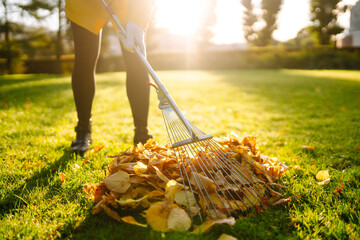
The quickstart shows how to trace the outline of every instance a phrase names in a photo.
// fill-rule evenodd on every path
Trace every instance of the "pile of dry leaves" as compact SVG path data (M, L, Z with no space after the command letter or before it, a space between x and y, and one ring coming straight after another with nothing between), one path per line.
M145 145L140 144L130 152L126 152L114 157L114 161L108 166L109 174L104 180L97 184L88 183L84 185L84 189L89 195L91 200L97 203L93 209L93 214L104 211L111 217L119 221L144 227L148 225L137 222L132 216L120 217L117 210L130 209L142 210L147 223L156 231L188 231L193 225L191 217L201 214L205 216L209 214L205 201L200 194L194 196L188 193L189 187L185 185L179 169L179 165L174 152L170 149L170 145L162 145L150 139ZM224 210L228 210L230 207L234 210L244 211L251 207L255 207L259 211L280 199L281 194L273 190L274 185L280 186L272 181L283 174L287 167L276 158L269 157L261 155L256 146L256 139L251 136L240 137L232 133L216 141L228 148L242 173L248 177L248 183L235 183L238 190L242 192L242 199L227 201L232 206L226 206L219 210L223 213L220 220L207 220L200 226L194 228L193 232L198 233L205 231L215 224L225 223L234 224L234 218L229 218ZM212 201L216 203L219 191L209 176L203 173L197 173L207 185L206 189ZM252 196L248 190L250 184L261 194L261 200ZM189 171L190 180L187 184L193 184L191 178L193 173ZM265 188L270 190L266 195ZM221 178L228 178L225 174Z

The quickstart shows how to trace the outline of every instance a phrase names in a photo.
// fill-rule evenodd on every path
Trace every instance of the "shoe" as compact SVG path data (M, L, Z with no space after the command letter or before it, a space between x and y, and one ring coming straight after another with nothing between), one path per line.
M137 127L135 128L134 141L134 146L137 146L138 142L139 143L145 144L148 140L153 138L153 135L150 134L148 128L146 127Z
M79 125L75 127L75 132L77 133L76 138L77 139L72 141L72 142L69 150L76 153L81 154L85 153L89 148L92 141L91 136L91 123L90 123L86 125L77 124Z

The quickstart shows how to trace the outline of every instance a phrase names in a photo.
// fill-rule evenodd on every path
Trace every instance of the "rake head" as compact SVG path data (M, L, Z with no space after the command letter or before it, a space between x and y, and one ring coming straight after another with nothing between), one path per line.
M212 219L219 219L231 216L236 216L241 213L252 207L258 207L262 206L267 194L276 195L280 195L255 175L248 169L253 169L263 175L265 179L272 181L273 177L251 161L237 156L229 149L202 131L182 116L178 114L170 104L162 104L161 101L159 106L162 111L163 117L167 131L177 162L181 177L177 182L181 181L184 186L187 205L191 216L199 216L202 222L204 214Z

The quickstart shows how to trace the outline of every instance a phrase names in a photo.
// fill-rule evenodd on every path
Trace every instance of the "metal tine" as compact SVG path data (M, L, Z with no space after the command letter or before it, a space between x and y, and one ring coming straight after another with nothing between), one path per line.
M235 213L235 210L223 191L218 184L214 177L213 177L205 163L207 162L201 160L205 157L209 158L206 160L211 160L208 155L203 155L205 154L200 155L194 150L198 147L203 147L199 144L207 141L199 141L201 142L196 142L192 144L187 145L192 147L188 147L190 151L193 156L198 156L198 160L202 163L203 167L199 165L201 169L204 173L208 173L207 175L213 180L216 186L222 193L222 194L230 207ZM244 205L247 209L247 205L234 189L232 185L225 179L224 179L226 182L238 197L240 201L242 201ZM225 189L229 195L233 199L236 206L241 210L243 210L241 208L236 201L236 200L233 195L229 191L229 189L225 188ZM230 216L232 214L231 213L227 208L222 199L219 195L217 191L215 191L219 199L224 207L228 212ZM220 181L225 186L222 179L220 179L217 175L217 177ZM254 205L252 201L245 195L248 199L252 205ZM214 160L217 160L212 156L210 157ZM244 191L240 188L238 189L244 193ZM221 171L218 168L217 171ZM216 165L212 165L215 166L216 168ZM205 168L206 170L203 169Z
M222 155L221 158L219 157L222 164L225 164L226 168L230 170L230 169L234 170L235 168L235 172L233 171L231 172L236 174L234 175L237 175L237 179L242 183L243 182L247 182L249 186L247 188L252 195L261 203L261 199L257 198L259 197L261 198L260 194L257 191L251 184L251 180L244 174L235 166L234 165L230 166L228 166L232 163L226 164L225 163L225 162L229 162L229 159L233 159L236 161L233 157L227 154L226 152L219 148L222 152L223 153L219 153L219 151L215 148L214 150L218 153L216 154ZM255 207L255 204L251 201L245 193L245 196ZM210 144L208 145L212 148L214 147ZM244 194L245 192L241 189L240 187L240 189ZM232 178L231 174L229 177ZM256 195L253 194L255 193Z
M198 187L198 191L199 191L204 200L206 200L206 199L206 195L215 213L217 218L221 218L220 217L215 207L213 202L211 200L208 192L207 192L204 184L198 175L200 173L198 173L196 168L193 164L191 159L190 158L185 146L183 146L178 148L174 151L177 151L180 155L182 160L183 160L185 156L186 163L187 161L187 166L189 166L192 172L196 172L197 175L193 175L195 182ZM175 139L180 140L180 136L182 136L186 132L182 131L178 131L180 126L182 125L180 121L177 123L177 121L174 121L174 126L172 126L175 133L177 133ZM214 220L215 218L212 213L213 212L209 212L210 217ZM205 201L205 203L208 209L211 209L207 201ZM181 149L183 153L184 152L187 152L187 154L181 154ZM189 180L189 185L191 185L190 181ZM202 188L203 189L205 190L203 192ZM186 175L187 173L185 169ZM180 122L180 125L179 126L179 122Z
M225 179L226 182L243 203L246 208L247 208L246 204L243 200L234 189L232 185L230 184L226 178ZM218 159L220 159L220 157L211 157L217 164L213 165L213 167L215 167L217 171L221 171L217 168L217 165L221 166L221 164L219 164ZM242 188L239 188L239 192L240 190L254 207L255 205L250 198L249 199ZM226 170L230 170L230 167L223 164L221 168ZM236 183L236 182L235 178L231 175L228 175L232 182ZM244 182L244 178L242 178L239 174L237 180L241 179L240 180L239 182ZM251 182L240 170L239 172L246 178L247 178L247 182ZM231 193L226 189L227 191L234 201L235 199ZM256 198L260 201L251 191L250 193ZM254 192L258 195L260 195L256 192L257 191L253 189ZM224 163L221 158L220 162L223 163ZM212 152L217 155L219 153ZM206 147L210 145L208 144L207 144ZM237 206L240 208L240 207L238 204ZM222 180L219 177L220 181ZM230 158L231 158L230 154L229 157ZM250 187L252 188L251 184Z
M264 186L266 191L267 190L270 193L274 191L274 190L271 189L268 185L264 184L261 185ZM246 162L260 170L262 169L259 168L254 164L250 162L243 158L241 159L246 161ZM219 143L214 140L213 140L215 143L216 147L220 149L221 147ZM253 173L249 172L250 174L253 178L257 178ZM231 166L236 169L236 170L242 172L235 166ZM271 176L273 178L271 175L262 170L262 172L266 173L266 174ZM244 175L247 180L249 181L249 179ZM261 182L263 182L262 180Z
M261 169L257 166L244 158L241 159L243 160L251 165L266 175L270 177L274 180L276 180L276 178L271 175L262 169ZM202 132L200 133L204 134L200 129L190 122L189 122L192 127L193 128L195 132ZM214 139L210 141L214 141L216 144L214 145L220 146L222 146L217 148L224 148L229 151L231 150L225 147L220 145L215 139ZM269 188L265 183L265 186L269 192L274 191L270 188ZM254 174L250 172L250 173L252 176L253 177L257 177Z
M182 151L184 152L185 150L187 153L186 157L187 156L190 156L189 152L189 150L192 156L196 156L196 154L194 154L194 150L190 147L190 143L189 145L182 147ZM189 167L193 168L197 174L199 174L198 173L195 166L193 164L191 159L187 158L188 163L190 163L190 165ZM179 130L181 128L182 124L180 121L176 121L175 124L177 124L177 129L175 130ZM226 206L223 201L220 197L217 192L216 192L225 209L226 209ZM184 131L177 131L179 134L185 137ZM194 176L196 183L198 179L200 181L202 180L196 176ZM230 216L231 212L228 210L227 210ZM217 214L216 209L216 208L214 208L214 210ZM215 182L218 188L220 188L219 187L216 182ZM231 205L228 200L229 206L231 206ZM200 187L198 183L197 183L198 187ZM202 168L203 172L206 172L203 170ZM205 192L206 190L204 186ZM211 201L210 197L209 200L210 201ZM203 185L202 181L201 184ZM205 198L204 198L205 200L207 199ZM214 204L212 203L211 203L212 205ZM233 209L234 211L236 210L234 209Z
M244 205L245 208L248 208L248 205L244 202L243 198L240 197L233 187L225 178L226 181L228 185L234 192L239 198ZM244 182L242 177L239 175L238 175L236 180L235 179L232 175L228 175L228 176L232 182L236 185L236 182ZM248 189L250 194L252 194L260 203L260 199L254 194L255 191L255 194L260 195L256 192L255 188L254 190L250 184L251 190L248 186L247 189ZM255 204L248 196L243 189L239 187L238 190L244 194L244 195L253 206L255 206ZM230 196L235 200L235 199L232 194L228 191L227 186L224 185ZM222 166L223 169L229 169L226 165L226 167ZM214 161L216 161L218 165L220 165L217 160ZM242 210L238 205L237 206ZM220 170L218 169L217 169L218 171ZM239 181L236 181L237 179ZM251 182L249 181L248 181L249 183ZM235 203L237 203L236 200ZM214 159L216 159L215 157ZM215 164L214 166L216 166ZM240 179L242 180L239 180Z
M229 162L229 159L235 159L227 153L220 147L218 146L222 146L219 143L212 139L213 140L209 140L206 142L215 143L213 142L217 143L215 144L214 153L215 152L222 156L221 157L220 159L224 159L225 161ZM246 175L245 175L237 168L235 168L237 173L242 175L243 177L242 177L239 175L238 175L242 181L244 176L249 184L251 182ZM199 132L203 133L202 131L193 124L190 121L190 125L192 126L196 133ZM252 192L250 192L260 203L262 201L256 197ZM261 197L257 191L252 188L253 191L260 197ZM227 167L228 169L232 169L234 166L229 167L228 165ZM245 195L250 202L254 205L250 199ZM214 145L214 144L209 144L209 146L210 146ZM251 176L254 177L254 175ZM243 193L245 192L243 191L242 191ZM219 153L221 152L222 154ZM205 142L204 140L203 142ZM231 164L230 162L229 164ZM219 150L216 150L217 149Z
M177 160L177 162L180 172L180 174L183 180L183 185L186 187L184 173L186 176L186 178L189 183L190 181L190 180L183 162L180 165L180 161L181 157L175 150L175 156ZM163 109L163 111L162 111L165 124L167 132L169 137L172 136L174 137L172 133L172 131L170 135L169 129L170 127L168 119L165 116L168 110ZM191 213L190 204L188 193L188 190L187 192L185 188L184 190L185 192L185 196L188 204L190 216L193 221L193 217ZM202 216L201 216L199 207L197 201L195 201L196 210L201 221L202 223L203 221ZM191 184L189 184L189 187L192 195L194 199L196 199ZM184 174L183 174L181 166L182 164L183 168ZM171 137L170 140L171 142Z
M207 177L208 175L214 182L214 183L219 190L221 190L222 194L225 196L224 192L220 189L220 187L208 170L204 164L206 171L204 169L201 165L199 165L203 173L209 172L208 173ZM198 159L200 157L192 147L191 144L190 144L183 148L187 149L185 148L189 149L185 151L189 154L188 151L190 151L191 155L194 156L198 155ZM223 200L219 195L217 191L215 191L215 192L219 199L222 204L227 211L230 216L231 214L231 213L227 208ZM194 164L190 158L189 161L191 165L195 170L197 174L199 174L196 169L196 165L195 167ZM231 204L227 198L224 199L228 202L228 205L235 211ZM210 201L212 206L214 205L209 195L207 194L209 196L208 200ZM215 212L217 212L216 208L214 207ZM205 187L204 186L204 191L206 191ZM198 179L202 182L200 178ZM220 179L219 179L220 181L222 180ZM239 205L238 207L240 208ZM196 175L195 177L197 177ZM203 186L203 183L202 184Z
M219 169L218 170L217 165L220 166L218 163L218 157L213 157L212 155L206 154L208 155L202 154L201 157L198 153L198 157L201 162L203 163L202 159L205 157L209 160L211 161L211 159L215 161L217 164L213 165L208 164L209 167L215 167L217 171L220 171L221 169ZM209 144L205 144L205 142L208 143L208 140L204 141L198 142L193 144L198 145L198 147L205 147L206 149ZM223 179L226 181L226 182L231 188L243 203L246 205L244 201L242 199L237 193L234 189L232 185L228 182L226 178ZM226 189L227 191L234 201L235 199L233 196L234 195L230 193L226 187ZM227 169L229 169L227 165L226 167L222 167L222 169ZM234 183L233 177L231 176L229 176L232 180ZM207 168L207 172L208 172L210 176L211 174ZM238 189L244 193L244 191L240 188ZM223 183L222 179L221 179L218 177L219 180ZM240 208L239 204L238 206L237 204L235 200L235 202L237 206ZM211 152L216 155L218 155L214 152ZM248 200L252 203L252 202L249 198ZM213 179L214 181L216 180L214 179ZM206 168L205 164L204 165ZM250 182L249 179L248 181ZM209 157L210 155L210 159ZM231 157L230 155L229 157Z
M209 161L210 159L208 156L201 156L198 154L197 153L199 162L201 162L206 170L205 172L201 166L202 165L199 165L202 169L204 173L207 172L210 177L214 182L217 187L221 192L225 199L228 203L228 206L234 210L234 212L236 211L231 203L230 203L229 199L221 188L218 184L216 180L212 175L206 165L202 159L206 159L206 157ZM236 191L234 189L232 185L228 182L226 178L222 179L219 176L215 175L220 182L221 182L223 186L226 186L226 183L232 189L239 199L244 205L247 208L246 204ZM228 194L234 201L234 204L240 209L238 210L242 210L241 208L236 201L232 193L231 194L228 188L225 188L225 190ZM218 197L223 204L224 208L226 208L226 207L218 193ZM217 168L216 169L217 171L221 171ZM228 211L231 216L232 214L232 213ZM242 191L242 189L238 189L241 191ZM250 202L252 201L249 198ZM211 157L211 158L215 159L212 157ZM225 182L222 181L225 180Z
M219 186L214 178L210 173L205 164L201 161L206 169L206 171L203 169L201 165L199 165L204 173L207 172L214 182L219 190L221 190L221 191L229 205L234 211L235 213L235 210L229 200ZM247 208L248 208L247 204L244 201L238 194L234 189L230 183L225 179L225 180L230 187L238 197L243 203L246 209ZM252 189L247 188L251 194L261 203L261 200L254 195L253 190L258 196L259 194L251 187ZM236 201L233 195L233 193L232 195L226 187L225 189L232 198L233 198L234 202L241 211L241 208ZM244 189L239 188L240 191L244 193L245 196L254 207L255 205L251 199L247 196L243 190ZM224 208L226 208L226 206L223 201L219 194L215 191ZM196 152L196 156L197 154L199 159L201 160L204 155L203 156L199 156ZM186 133L186 131L179 131L179 129L177 129L178 131L176 132ZM182 123L179 121L173 121L176 122L182 126ZM235 182L232 176L230 176L234 183ZM191 152L194 157L195 155L192 150ZM222 178L221 180L218 176L218 178L223 184ZM251 180L247 179L250 184ZM183 137L188 137L183 134ZM231 216L231 214L228 209L228 212ZM209 201L211 201L212 203L212 201L209 197ZM195 170L198 175L196 168ZM244 178L239 177L242 179ZM201 141L204 142L206 141ZM239 181L242 182L244 181Z
M249 193L253 195L259 202L262 205L261 197L258 191L260 189L255 189L249 178L245 175L235 166L231 163L229 159L235 159L226 152L217 141L210 139L186 145L179 148L174 151L178 161L178 165L183 179L183 183L185 187L185 179L183 176L183 172L186 176L193 197L195 197L185 165L184 159L185 160L191 171L197 173L193 176L200 193L203 198L208 209L211 210L211 209L206 199L208 199L218 219L219 218L218 209L215 207L213 202L201 179L197 170L189 156L197 157L198 162L201 169L209 178L213 180L215 185L221 192L231 209L236 213L236 212L225 193L220 187L206 165L210 168L215 167L217 171L220 171L217 166L218 166L224 169L233 170L230 172L235 173L229 175L230 180L236 184L236 182L244 183L250 183L246 187ZM172 113L173 109L171 107L163 109L163 118L166 119L168 133L171 143L177 142L191 138L185 126L176 115ZM228 185L242 202L245 208L248 208L248 206L229 182L226 178L222 179L217 175L215 175L224 186L226 191L240 210L242 209L234 197L234 194L229 193ZM189 121L188 121L196 135L203 135L206 134ZM203 147L206 149L210 149L215 156L196 151L197 147ZM224 207L230 215L232 214L227 207L217 191L215 192ZM239 189L253 206L256 206L240 186ZM187 194L187 190L185 193L190 211L190 203ZM198 214L201 217L198 204L195 202ZM184 172L181 171L179 160L182 161L183 171ZM215 161L216 165L210 165L211 159ZM212 212L210 210L209 213L210 217L214 219ZM246 161L260 170L257 166L250 162ZM256 176L249 172L253 178L257 178ZM226 181L227 187L224 183L223 180ZM265 183L265 188L270 188L266 185ZM204 193L201 187L201 185L204 189Z
M261 169L257 166L254 164L243 158L242 159L253 166L266 175L270 177L274 180L276 180L276 178L271 175L262 169ZM202 131L195 125L189 121L189 123L193 129L195 133L196 132L197 133L198 132L202 134L206 134ZM218 143L215 139L214 141L216 141ZM225 147L224 147L224 148L228 149Z
M251 182L248 177L241 172L237 167L230 162L229 162L228 158L224 158L224 159L227 163L228 161L231 168L237 170L234 172L239 173L244 177L245 177L248 182ZM215 145L215 148L220 149L222 152L221 146L214 140L212 143L212 145ZM251 190L252 188L256 194L260 197L261 197L257 191L258 190L255 190L252 186ZM253 174L250 172L249 172L252 177L257 179L257 177ZM264 188L269 188L266 184L262 184L266 187ZM257 197L252 194L253 196L257 198ZM223 151L225 154L227 153ZM258 200L260 201L259 198Z
M186 176L192 193L194 198L195 198L194 191L191 186L189 177L184 164L185 162L191 169L193 171L197 169L192 169L192 168L189 164L190 161L189 161L188 157L183 154L178 150L174 152L177 153L178 157L182 163L184 167L184 172ZM176 123L176 120L173 120L169 126L169 128L171 133L172 134L168 136L172 136L174 140L180 140L180 136L177 134L175 134L179 132L178 131L174 131L174 123ZM205 194L206 193L208 196L208 193L207 192L204 193L200 187L199 188L200 193L204 199L206 199ZM197 182L201 180L199 178L198 180L196 176L195 179L194 179L198 187L201 185ZM206 204L208 209L210 209L211 208L206 201L205 204ZM189 210L190 209L190 205L188 201ZM211 216L209 217L214 218L210 212ZM198 211L198 215L200 215L200 211ZM186 161L186 163L184 160L184 156ZM202 185L204 184L201 181ZM206 188L203 185L204 189ZM217 212L216 213L218 216Z

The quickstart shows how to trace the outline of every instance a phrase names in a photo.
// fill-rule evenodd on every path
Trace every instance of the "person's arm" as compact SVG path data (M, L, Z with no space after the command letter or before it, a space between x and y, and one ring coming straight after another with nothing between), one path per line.
M124 48L129 51L133 52L135 47L138 47L141 53L146 57L145 34L145 29L146 29L151 16L152 11L154 4L154 0L129 0L128 10L127 12L125 29L126 33L126 39L122 40Z
M131 22L135 23L139 26L145 31L147 27L150 20L151 14L153 10L155 4L155 0L129 0L128 5L128 9L126 19L126 23Z

